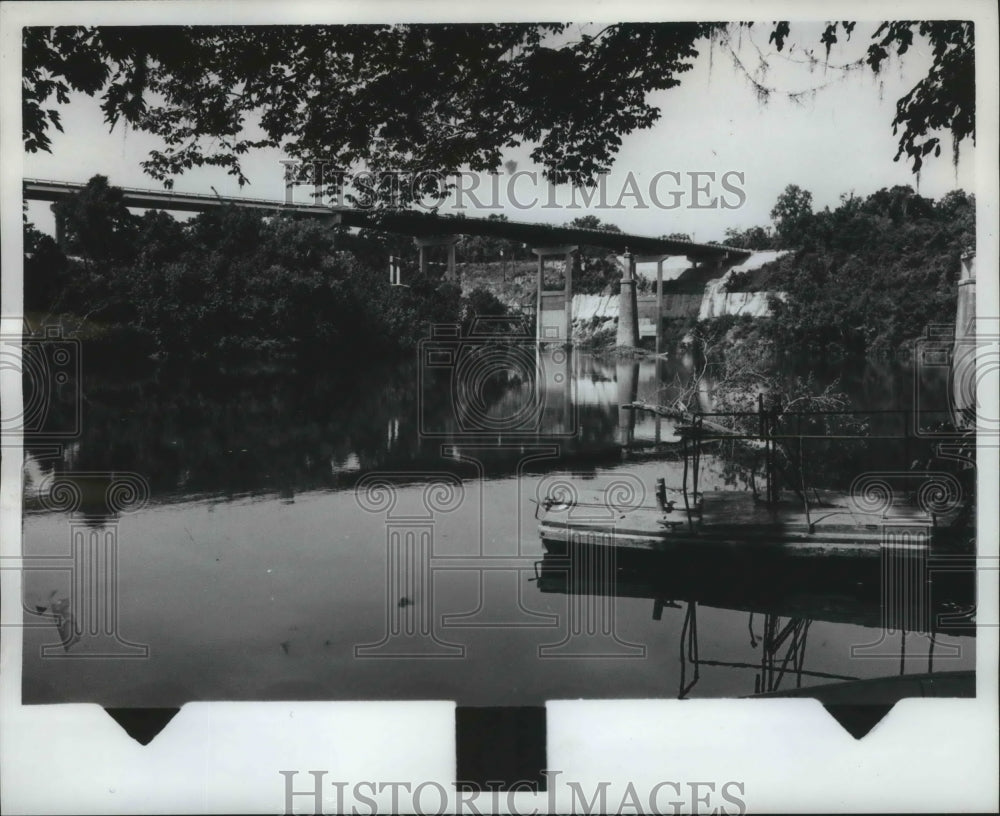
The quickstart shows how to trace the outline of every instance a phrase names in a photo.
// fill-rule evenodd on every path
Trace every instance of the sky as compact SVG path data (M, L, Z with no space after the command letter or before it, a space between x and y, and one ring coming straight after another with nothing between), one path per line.
M704 43L693 70L681 76L681 86L653 95L663 115L653 128L627 135L607 179L607 208L570 207L570 188L559 188L553 200L543 181L534 186L527 175L518 177L509 198L510 172L501 169L499 209L480 209L470 200L464 201L468 217L483 217L498 211L515 220L561 224L588 212L629 232L647 235L686 233L697 241L722 240L725 230L770 225L770 209L788 183L812 192L814 208L836 207L843 194L865 195L898 184L915 186L922 195L937 198L955 188L974 191L975 148L970 139L963 143L957 169L951 162L950 135L945 134L941 158L926 163L918 180L905 160L893 161L897 143L891 126L896 100L920 79L930 62L925 44L918 42L903 59L892 59L878 77L866 66L851 72L836 67L862 56L876 24L859 22L851 42L835 45L828 68L806 66L802 47L823 55L819 40L823 24L794 24L790 47L780 55L767 43L767 23L741 32L730 45ZM109 132L95 99L76 94L62 111L65 133L52 133L52 152L24 155L24 177L84 182L98 172L120 186L159 189L161 184L143 173L139 163L158 142L152 137L120 126ZM234 178L217 168L198 168L174 179L176 191L282 199L285 194L281 151L269 150L253 153L244 164L252 183L241 190ZM768 68L761 82L777 90L766 102L759 100L744 70L755 71L763 62ZM28 216L39 228L51 232L54 227L47 203L32 203ZM516 162L517 172L541 170L528 159L530 146L505 153L504 160ZM649 194L650 182L656 178L659 207ZM816 91L794 100L782 92ZM309 189L296 190L296 201L307 201ZM718 199L716 207L693 208L714 198ZM707 193L696 194L691 187L708 185ZM490 204L490 196L479 193L480 202ZM725 174L730 192L720 185ZM484 179L479 191L491 189Z

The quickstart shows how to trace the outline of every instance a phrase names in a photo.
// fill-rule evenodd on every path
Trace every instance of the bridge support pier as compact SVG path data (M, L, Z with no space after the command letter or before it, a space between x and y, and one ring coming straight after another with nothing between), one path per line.
M573 296L572 287L573 267L577 245L553 247L536 247L531 250L538 258L536 289L536 342L561 341L563 345L572 345L572 302ZM563 296L562 315L556 326L545 322L544 317L546 311L554 311L545 309L544 264L546 257L560 257L564 258L564 284L561 291Z
M426 276L428 264L426 249L433 246L447 246L447 264L444 279L451 282L459 282L456 265L456 244L460 241L460 236L448 235L446 236L435 236L415 237L414 241L418 248L418 259L421 275Z
M620 287L619 310L619 317L616 341L617 347L639 347L638 307L636 293L635 264L635 257L626 249L623 257L624 267Z
M638 398L638 386L639 364L638 360L625 360L616 361L616 380L618 400L618 441L625 449L634 443L637 411L627 409L621 406L631 405Z
M55 239L58 247L65 252L66 248L65 243L66 239L65 232L65 218L61 216L57 208L57 203L53 203L50 208L55 218Z
M958 428L975 429L977 420L976 355L982 348L983 339L977 341L976 310L976 250L966 250L961 257L961 268L957 294L956 322L951 359L951 399L953 424Z
M655 262L657 266L656 307L656 321L655 352L658 356L662 351L663 315L663 263L671 255L656 254L654 255L637 255L634 259L634 263L648 263Z

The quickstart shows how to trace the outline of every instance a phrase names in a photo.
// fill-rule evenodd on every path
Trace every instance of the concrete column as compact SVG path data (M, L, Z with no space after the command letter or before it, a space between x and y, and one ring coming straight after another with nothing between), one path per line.
M565 258L565 326L564 342L568 346L572 344L572 303L573 299L572 284L574 256L574 252L571 251L566 253Z
M618 441L624 447L631 445L634 440L634 434L637 411L623 408L621 406L630 404L636 401L638 393L638 375L639 365L638 361L620 360L616 364L616 379L618 402L618 424L619 428Z
M543 338L542 330L543 304L544 264L544 255L539 253L537 257L538 262L537 267L536 318L536 342L540 343Z
M575 420L575 403L573 398L574 374L574 368L576 357L571 353L571 349L567 346L565 357L565 366L562 373L564 377L563 426L562 433L566 435L575 434L577 430L577 424Z
M455 245L459 240L458 236L447 235L445 236L427 236L415 237L414 241L419 249L419 260L420 270L423 275L427 274L428 261L426 252L428 247L437 246L447 246L447 264L444 279L450 281L456 281Z
M977 373L976 304L976 255L974 251L966 251L961 258L961 269L957 295L956 322L951 360L951 373L950 377L952 420L957 428L971 429L975 427L977 420L978 397L977 392Z
M655 352L658 356L662 350L663 308L663 294L662 290L663 282L663 259L657 260L657 280L656 303L656 321Z
M976 273L976 255L974 251L966 251L961 258L961 264L956 315L956 327L955 334L956 342L966 340L975 334L974 322L976 314L975 305Z
M454 243L449 243L447 249L447 269L446 278L453 282L457 282L456 263L456 252Z
M619 315L616 344L620 347L638 347L639 343L638 328L638 314L636 293L635 264L634 256L626 249L624 256L624 270L620 286Z
M563 344L571 344L572 302L572 267L573 255L579 248L575 245L560 245L558 246L535 247L531 250L538 259L537 286L537 303L538 329L536 336L539 341L546 340L546 335L543 329L544 283L544 258L549 257L560 257L564 259L564 287L559 290L553 290L554 295L562 291L563 297L562 317L555 317L553 328L557 328L559 337ZM553 339L550 334L549 339Z
M50 208L53 213L55 220L55 239L58 247L64 251L66 250L65 243L66 238L65 233L65 219L61 217L57 209L57 205L53 204Z
M649 254L633 256L633 272L636 263L657 263L657 281L655 310L656 314L655 321L655 347L657 355L662 352L663 340L662 324L663 316L663 263L669 256L661 254Z

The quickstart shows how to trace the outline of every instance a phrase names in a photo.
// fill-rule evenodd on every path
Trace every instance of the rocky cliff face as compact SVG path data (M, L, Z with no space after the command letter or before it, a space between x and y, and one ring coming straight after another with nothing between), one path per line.
M722 275L705 281L694 292L689 285L671 286L672 281L664 281L663 312L664 319L709 319L726 315L769 316L769 296L783 297L783 293L763 291L727 291L733 282L785 253L777 251L763 251L754 253L742 263L731 268ZM618 316L618 293L597 295L575 295L573 301L574 339L578 342L594 342L607 335L612 335ZM640 335L645 336L655 335L656 295L646 295L639 298Z
M769 296L783 297L783 293L762 291L729 291L734 280L743 277L786 253L782 251L769 250L754 253L742 263L730 268L722 277L708 282L705 287L699 310L699 319L706 319L730 315L745 315L753 317L764 317L769 315L770 311L768 303Z

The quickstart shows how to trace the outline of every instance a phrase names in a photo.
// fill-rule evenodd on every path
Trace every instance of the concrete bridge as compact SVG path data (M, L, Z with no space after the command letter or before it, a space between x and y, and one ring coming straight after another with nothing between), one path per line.
M462 235L486 236L520 242L529 247L538 260L536 288L537 340L548 343L568 344L572 342L572 274L574 255L581 246L602 247L624 255L624 267L621 281L617 342L618 346L639 346L639 327L635 267L638 262L657 262L657 290L655 315L663 316L662 285L663 261L672 256L685 256L693 266L721 272L725 267L749 257L750 251L717 245L598 230L522 222L447 216L408 210L384 210L300 204L271 200L120 187L126 207L182 212L203 212L230 206L250 209L267 214L293 214L329 220L331 224L409 235L415 240L421 272L427 272L427 248L435 246L447 247L447 280L456 280L456 245ZM23 199L58 202L82 191L86 184L33 179L23 179ZM557 289L545 289L545 263L554 260L563 262L563 284ZM656 320L656 346L660 350L662 335L662 320ZM64 230L57 213L56 240L62 244Z

